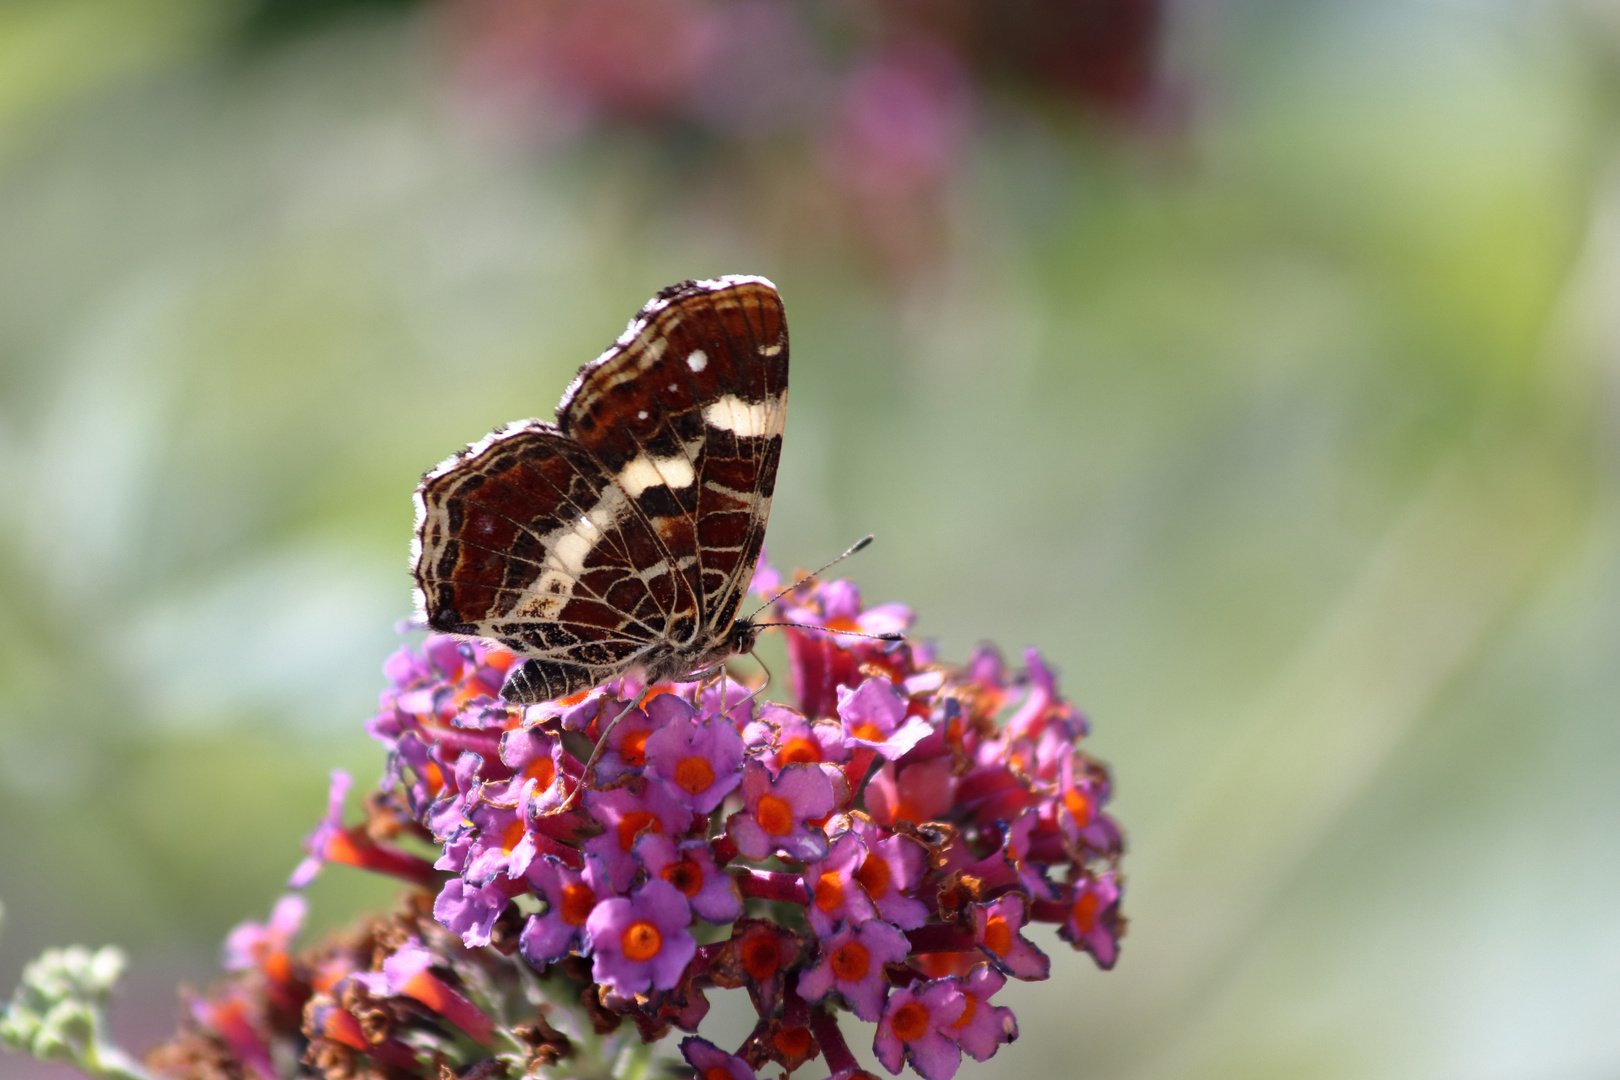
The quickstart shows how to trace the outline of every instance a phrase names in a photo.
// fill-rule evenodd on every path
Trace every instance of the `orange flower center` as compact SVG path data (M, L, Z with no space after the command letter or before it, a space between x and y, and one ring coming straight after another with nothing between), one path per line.
M698 864L688 858L668 865L661 871L661 877L675 887L689 898L696 895L701 889L703 884L703 873Z
M443 790L445 783L443 772L436 762L429 761L423 771L423 780L430 793L436 795Z
M868 950L857 941L849 941L835 950L831 959L831 967L836 977L841 981L856 982L865 978L870 968L870 955Z
M927 1032L929 1024L929 1014L927 1008L913 999L896 1010L891 1020L891 1026L897 1038L904 1042L912 1042L922 1037Z
M795 764L820 763L823 759L820 744L813 739L806 736L795 736L788 740L779 753L779 760L782 765Z
M869 721L864 721L852 728L851 733L854 737L864 740L875 742L884 742L886 737L882 731L873 723Z
M638 835L645 829L658 834L662 833L661 824L653 813L643 810L633 810L623 816L617 826L618 841L622 851L627 853L631 851Z
M554 762L548 757L539 757L526 766L523 773L524 779L537 779L537 790L543 790L550 787L554 781L556 771Z
M762 981L775 973L780 965L780 949L774 936L766 933L745 941L741 950L741 957L744 968L748 975L757 981Z
M855 879L859 882L873 900L880 900L887 894L891 880L891 870L886 860L876 855L868 854L854 874Z
M521 818L517 818L507 825L502 833L502 849L504 853L510 854L526 835L526 822Z
M632 767L639 768L645 765L645 744L651 732L650 730L631 730L621 740L619 746L619 754L626 764Z
M964 995L964 1007L960 1016L950 1024L952 1029L960 1029L965 1027L971 1022L977 1007L977 999L975 995L968 993Z
M829 870L820 875L815 885L815 903L824 912L830 914L844 904L845 897L844 889L837 873Z
M621 939L621 947L626 958L635 962L645 962L657 956L662 946L662 935L656 926L649 922L642 920L633 923L622 932Z
M701 756L691 756L679 760L674 771L674 779L677 785L690 794L697 795L709 789L715 781L714 769L708 760Z
M591 887L580 881L563 886L559 915L563 922L572 926L584 925L596 903L596 898Z
M999 914L988 918L983 937L983 946L998 957L1006 955L1012 945L1013 933L1005 918Z
M756 817L760 826L769 836L784 836L792 832L794 824L792 808L786 800L771 794L761 795L757 805Z
M1073 904L1072 913L1077 926L1081 933L1088 934L1095 930L1100 901L1096 893L1086 892Z
M1091 801L1085 793L1077 788L1072 788L1064 794L1064 805L1076 822L1077 827L1085 827L1091 820Z

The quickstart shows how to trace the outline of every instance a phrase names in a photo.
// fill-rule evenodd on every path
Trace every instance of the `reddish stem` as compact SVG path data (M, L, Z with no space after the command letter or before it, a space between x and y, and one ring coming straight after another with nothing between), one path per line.
M368 837L361 826L335 832L328 838L323 855L328 861L355 866L394 877L425 888L437 887L441 878L431 863L419 857L391 847L377 844Z
M923 953L966 952L977 948L971 933L955 926L940 924L930 924L905 932L914 952Z
M835 1017L825 1009L818 1007L811 1011L810 1026L821 1048L826 1064L834 1075L849 1070L857 1069L859 1065L842 1034Z
M757 870L747 870L737 878L742 896L753 898L789 902L803 905L808 903L808 893L800 877L794 874Z
M1031 921L1039 922L1062 923L1068 921L1070 914L1070 907L1065 902L1041 899L1036 899L1030 904L1029 911Z

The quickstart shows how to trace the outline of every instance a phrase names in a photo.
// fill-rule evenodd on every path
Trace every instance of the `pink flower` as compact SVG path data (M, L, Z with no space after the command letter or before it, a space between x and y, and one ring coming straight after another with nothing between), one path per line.
M888 923L873 919L856 928L847 923L839 925L835 932L823 938L820 944L821 960L799 978L798 991L807 1001L818 1001L836 989L858 1017L868 1022L876 1022L881 1016L888 987L884 972L884 964L903 962L911 947L903 933Z
M1039 949L1022 936L1021 931L1027 919L1025 899L1021 893L1009 893L990 903L974 905L975 942L989 957L992 963L1000 970L1022 980L1043 980L1049 976L1050 961Z
M797 765L786 767L773 779L763 765L751 761L745 768L742 785L745 808L729 817L728 830L740 853L749 859L763 859L778 852L790 858L807 861L823 857L828 850L826 836L819 823L833 811L833 791L831 782L817 766Z
M757 1072L740 1057L726 1053L709 1041L699 1037L693 1036L682 1040L680 1047L683 1056L696 1072L695 1080L757 1080Z
M988 1060L1001 1044L1013 1042L1018 1036L1017 1023L1011 1008L989 1005L989 998L1005 985L1005 977L987 964L978 964L962 981L964 1008L962 1014L942 1031L978 1062Z
M697 916L713 923L728 923L742 913L741 899L734 878L716 867L710 845L704 840L683 841L679 845L663 835L643 833L635 843L634 854L651 878L666 881L683 894Z
M874 917L876 912L869 896L856 879L856 871L861 868L867 855L866 847L854 832L844 832L832 845L826 859L806 865L804 876L810 902L806 909L807 919L819 937L825 937L833 932L835 925L842 922L858 925Z
M661 726L645 742L645 754L648 773L664 781L676 798L698 813L709 814L740 783L744 748L742 738L729 718L719 717L699 724L691 707L671 693L655 698L647 712Z
M891 680L881 676L871 676L853 690L840 686L837 691L839 717L843 724L846 746L870 748L891 762L907 753L934 731L928 720L919 716L907 717L908 701L896 691Z
M874 1052L881 1063L893 1073L898 1074L903 1061L909 1061L914 1069L927 1080L950 1080L960 1065L961 1049L943 1032L961 1016L966 1006L965 997L957 979L939 979L905 988L894 988L879 1024L874 1043Z
M677 985L697 946L687 929L692 917L685 897L668 882L653 879L627 897L617 897L603 901L593 909L586 925L594 956L592 979L622 996L633 997L650 989L669 990Z
M692 820L692 811L672 794L661 781L638 779L625 786L604 791L588 791L585 796L585 804L592 817L603 825L605 832L583 844L584 852L601 857L615 891L622 891L628 887L638 867L632 854L637 837L647 831L664 835L675 835L686 831Z
M1123 921L1119 914L1120 891L1117 872L1111 869L1098 875L1082 874L1073 884L1066 918L1058 932L1064 940L1091 953L1103 970L1112 968L1117 958L1119 937L1123 934Z

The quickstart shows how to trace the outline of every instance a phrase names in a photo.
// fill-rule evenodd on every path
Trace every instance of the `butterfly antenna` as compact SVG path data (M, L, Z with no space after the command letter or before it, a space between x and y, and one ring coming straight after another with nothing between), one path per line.
M875 534L867 534L838 556L803 578L782 589L769 600L760 606L747 618L752 623L753 616L772 606L784 596L814 579L838 563L864 549L875 539ZM755 624L759 625L782 625L780 624Z
M755 628L784 627L806 630L815 630L831 634L856 637L879 641L891 642L905 641L904 633L894 632L882 634L875 634L835 628L813 624L790 622L751 623Z

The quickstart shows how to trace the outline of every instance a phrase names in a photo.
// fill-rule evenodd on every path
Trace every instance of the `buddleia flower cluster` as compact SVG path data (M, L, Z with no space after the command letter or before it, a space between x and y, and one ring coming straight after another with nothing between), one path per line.
M785 1075L818 1060L810 1076L863 1077L849 1040L867 1039L883 1068L950 1080L965 1055L982 1062L1019 1034L1013 1010L995 1001L1008 979L1045 980L1051 961L1025 934L1031 923L1055 923L1061 939L1111 968L1122 932L1119 828L1107 814L1109 771L1077 747L1089 728L1033 649L1015 671L987 646L958 666L940 662L929 645L904 637L913 615L900 604L866 608L849 581L803 582L778 603L797 708L766 700L729 676L647 687L629 677L560 701L517 707L498 695L517 658L488 642L432 636L387 661L389 687L367 729L388 748L387 769L356 822L345 823L348 777L335 773L329 808L290 884L299 889L331 862L388 874L416 887L399 912L305 952L292 949L305 901L289 895L265 924L240 927L226 947L233 976L193 1002L185 1030L148 1059L157 1072L184 1077L639 1076L652 1067L652 1044L680 1030L679 1052L703 1080ZM715 990L745 989L758 1021L741 1046L720 1047L698 1035ZM606 734L593 782L582 786L583 763ZM777 576L763 565L754 587L773 594Z

